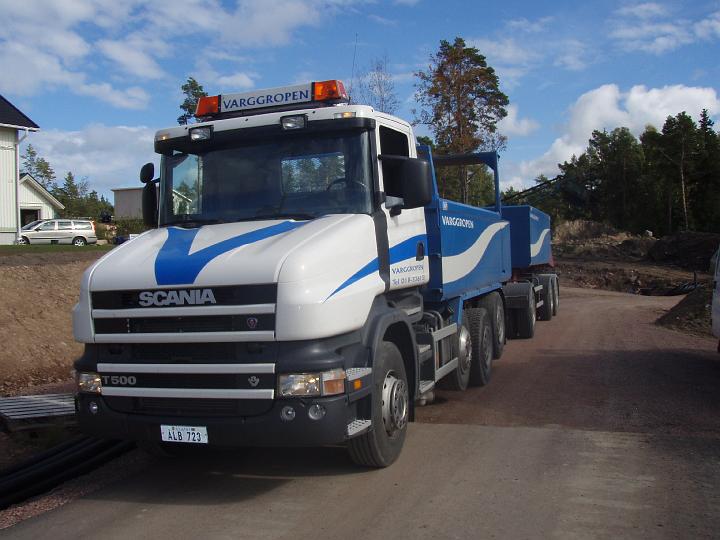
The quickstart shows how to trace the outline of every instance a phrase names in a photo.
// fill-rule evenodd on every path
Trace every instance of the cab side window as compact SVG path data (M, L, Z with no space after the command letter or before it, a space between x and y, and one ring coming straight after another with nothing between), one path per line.
M41 231L50 231L55 230L55 223L56 222L52 221L51 222L47 222L43 224L40 228Z
M409 157L409 140L406 134L384 126L380 126L379 130L380 140L380 153L383 155L392 155ZM401 197L401 187L398 181L399 177L398 173L400 162L395 160L382 160L381 164L383 176L384 190L387 196Z

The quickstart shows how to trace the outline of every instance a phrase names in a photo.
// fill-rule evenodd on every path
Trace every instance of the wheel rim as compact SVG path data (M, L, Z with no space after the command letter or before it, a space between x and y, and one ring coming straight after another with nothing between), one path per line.
M531 314L531 321L533 326L535 325L536 319L536 309L535 298L533 294L530 295L530 300L529 307Z
M498 340L500 344L505 343L505 323L504 308L500 299L498 301L496 312L496 325Z
M483 359L486 372L489 371L492 360L492 349L489 345L491 341L492 337L491 329L486 325L483 330L483 340L484 344L483 351L484 358Z
M388 435L392 436L403 429L407 425L409 407L408 388L404 380L398 379L392 371L387 373L383 383L382 400L382 416L385 429Z
M460 330L458 352L458 362L461 373L465 373L469 371L472 363L472 343L471 336L468 330L465 326L462 326Z

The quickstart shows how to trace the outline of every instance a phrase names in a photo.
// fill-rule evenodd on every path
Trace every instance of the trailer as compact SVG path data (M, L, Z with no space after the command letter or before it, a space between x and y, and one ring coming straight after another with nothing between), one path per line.
M508 337L532 338L536 319L550 319L559 306L559 284L552 269L549 217L535 208L501 206L497 153L434 156L428 147L416 145L412 126L403 120L350 102L340 80L199 99L196 123L157 131L154 148L161 156L161 175L156 179L152 163L143 166L143 215L150 230L105 255L85 272L73 318L75 339L86 346L76 363L78 420L82 431L107 438L134 440L154 452L169 453L182 444L234 446L293 446L346 445L353 460L362 466L387 467L399 457L416 406L429 400L436 385L457 391L490 383L493 361L501 356ZM435 171L445 166L486 164L494 173L496 197L493 207L479 208L440 198Z

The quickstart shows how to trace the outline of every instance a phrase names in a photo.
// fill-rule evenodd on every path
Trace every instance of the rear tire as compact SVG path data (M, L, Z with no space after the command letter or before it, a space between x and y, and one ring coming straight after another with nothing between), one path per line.
M555 274L552 281L553 285L553 316L557 315L559 307L559 278Z
M490 382L493 356L493 334L489 315L485 308L466 309L465 316L469 326L472 338L472 359L470 373L470 384L474 386L485 386Z
M467 313L471 310L465 310L463 314L463 322L456 335L456 342L453 349L458 359L458 365L456 369L441 380L438 384L439 388L454 391L463 391L467 389L470 379L471 365L473 358L473 335L466 319Z
M482 298L480 306L486 309L488 313L492 329L493 339L493 359L499 359L502 355L507 336L506 320L506 316L503 299L498 292L493 292Z
M361 466L381 468L391 465L399 456L406 437L410 406L406 372L401 353L395 344L383 340L378 349L373 366L374 376L372 401L372 426L369 431L348 441L348 451L353 462Z
M537 319L543 321L548 321L552 319L554 308L554 303L553 282L552 275L546 274L538 276L540 285L542 286L542 290L540 294L540 299L544 304L537 309Z
M85 246L87 243L86 239L82 237L75 237L72 242L73 245L79 247Z
M534 334L536 319L536 302L534 293L532 287L528 287L526 307L515 310L515 319L518 337L526 339L533 338Z

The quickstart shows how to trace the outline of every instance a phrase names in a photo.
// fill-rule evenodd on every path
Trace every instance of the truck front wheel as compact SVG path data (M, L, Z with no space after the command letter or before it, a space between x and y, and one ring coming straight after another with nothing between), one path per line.
M406 372L401 353L395 344L383 340L378 349L374 362L373 370L375 377L372 398L372 428L367 432L348 441L348 448L351 459L358 465L381 468L391 465L399 455L404 443L409 417L410 403Z

